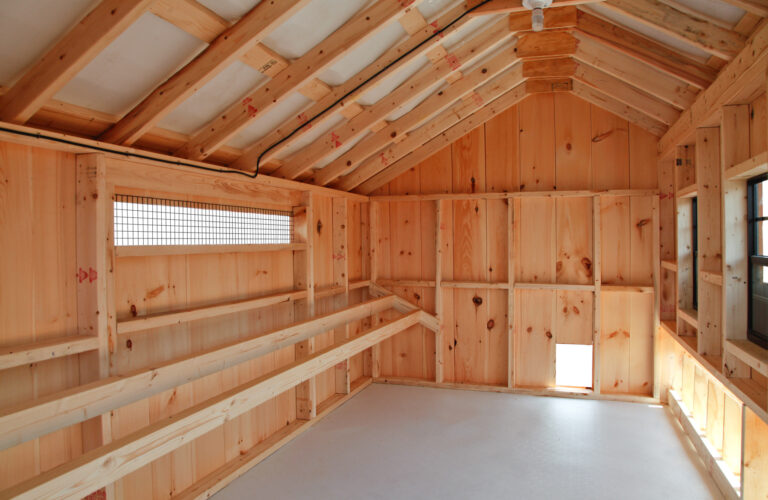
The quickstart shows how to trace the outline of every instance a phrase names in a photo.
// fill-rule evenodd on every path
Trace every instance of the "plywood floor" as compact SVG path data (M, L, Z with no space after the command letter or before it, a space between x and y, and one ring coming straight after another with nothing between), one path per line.
M307 499L332 498L363 499L483 499L500 498L533 499L705 499L722 497L680 429L663 408L639 404L540 397L382 385L374 384L216 495L215 500L254 498Z

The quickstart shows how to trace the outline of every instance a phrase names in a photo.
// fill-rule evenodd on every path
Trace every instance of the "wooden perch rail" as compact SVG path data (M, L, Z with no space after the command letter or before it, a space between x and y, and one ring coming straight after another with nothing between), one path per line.
M102 414L106 412L171 388L291 345L352 321L358 320L393 307L398 299L390 295L365 302L272 331L253 338L234 342L183 358L167 362L154 368L145 369L124 375L111 377L44 397L28 403L7 408L0 415L0 449L5 449L20 443Z
M107 445L91 451L74 460L0 493L0 498L49 498L54 499L79 498L106 485L186 444L245 412L378 343L420 322L420 311L413 311L399 318L388 321L360 336L332 346L247 383L241 385Z

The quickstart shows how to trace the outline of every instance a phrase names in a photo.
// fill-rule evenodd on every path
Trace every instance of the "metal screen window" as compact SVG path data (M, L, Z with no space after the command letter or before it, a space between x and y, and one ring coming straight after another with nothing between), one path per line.
M116 195L114 203L114 240L116 246L224 245L288 244L292 242L293 226L292 212L236 206L127 195Z

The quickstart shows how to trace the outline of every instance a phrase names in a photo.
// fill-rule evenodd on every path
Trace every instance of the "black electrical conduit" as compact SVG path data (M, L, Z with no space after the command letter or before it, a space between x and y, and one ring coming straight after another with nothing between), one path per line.
M429 37L408 51L368 78L324 109L293 130L287 135L264 150L257 159L255 172L251 173L236 169L211 167L186 162L182 160L172 160L134 152L87 144L73 140L48 135L38 132L27 132L0 126L0 131L22 136L43 139L72 146L83 147L96 151L155 161L168 164L193 168L201 170L220 173L241 175L252 179L258 176L262 157L267 153L294 135L300 130L336 106L349 96L366 85L400 61L434 38L438 36L476 9L493 0L484 0L473 7L467 10L444 27L436 31Z

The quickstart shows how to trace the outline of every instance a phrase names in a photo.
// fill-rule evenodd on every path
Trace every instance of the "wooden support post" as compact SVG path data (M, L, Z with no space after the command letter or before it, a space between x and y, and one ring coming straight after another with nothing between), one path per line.
M507 308L507 351L508 366L507 375L507 384L508 388L513 388L515 384L515 324L514 318L515 298L515 254L514 235L515 231L514 216L514 201L508 198L507 223L507 249L508 265L507 269L508 275Z
M345 292L337 296L334 300L336 308L345 307L349 305L349 270L348 247L348 230L347 226L348 216L348 200L344 198L333 198L333 252L334 286L344 286ZM335 365L335 393L340 394L349 394L351 389L350 385L349 358ZM349 338L349 323L334 329L334 343L340 343Z
M113 341L110 335L115 333L113 296L109 294L113 268L111 260L113 254L112 237L112 195L106 181L106 168L104 154L86 154L77 156L76 218L77 222L77 234L76 245L78 272L77 297L78 313L78 328L81 335L95 336L98 340L98 350L80 354L80 383L84 384L108 377L110 373L110 345ZM84 421L82 433L83 451L89 451L109 443L112 437L110 416L106 414ZM106 488L107 498L113 498L114 492L112 488ZM113 322L110 329L110 317Z
M725 170L750 158L750 111L748 105L723 106L721 133L722 164L721 169L722 190L721 195L723 213L721 224L723 238L722 281L722 318L723 346L727 339L747 340L748 276L749 268L748 264L747 192L746 182L742 180L731 181L726 179ZM749 367L740 362L724 349L723 362L723 370L727 377L749 378Z
M295 227L304 223L304 227L300 231L306 245L306 250L294 252L294 289L306 288L307 292L306 302L296 301L294 308L295 320L305 319L313 317L315 313L315 295L313 237L314 231L312 226L313 218L312 193L305 193L302 205L299 209L300 220L294 220ZM316 386L316 379L312 377L296 385L296 409L297 419L309 420L315 417L317 409ZM314 352L315 344L314 337L295 344L295 357L297 361L308 357Z
M601 326L601 257L601 200L599 196L593 196L593 283L594 287L593 310L593 390L595 394L600 394L601 390L600 369L600 348Z
M378 255L379 251L378 220L379 222L378 211L379 205L371 199L369 203L369 219L371 266L371 283L376 284L379 278L378 273ZM380 377L381 359L380 345L376 344L371 348L371 376L375 379ZM374 325L378 323L379 319L379 315L374 315L372 319Z
M703 272L720 273L722 269L721 206L721 176L720 127L696 129L696 171L698 202L698 267L700 277ZM698 352L703 355L717 357L721 356L722 348L721 314L722 310L721 288L702 279L697 279L699 308L698 323Z
M660 306L660 264L661 258L660 235L660 202L659 197L653 197L653 276L654 298L653 343L653 396L656 400L660 398L661 378L661 369L660 365L661 361L659 349L659 339L658 335L661 317Z
M435 202L436 218L435 228L436 256L435 279L435 313L438 320L438 330L435 334L435 360L436 364L435 373L435 379L438 384L444 382L444 363L445 363L443 350L444 336L444 303L442 285L442 267L443 263L442 254L443 237L442 233L443 217L443 211L447 208L442 205L449 203L437 199Z

